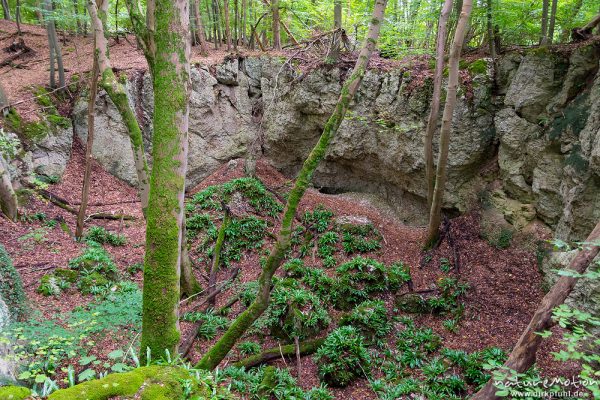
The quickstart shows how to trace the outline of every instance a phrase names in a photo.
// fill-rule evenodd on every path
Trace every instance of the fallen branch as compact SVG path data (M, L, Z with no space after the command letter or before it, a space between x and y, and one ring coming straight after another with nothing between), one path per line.
M264 351L259 354L245 358L234 363L232 366L250 368L280 358L283 356L293 358L296 354L296 344L291 344L283 346L279 346ZM306 356L315 353L320 346L324 343L325 338L320 338L299 343L298 347L300 355Z

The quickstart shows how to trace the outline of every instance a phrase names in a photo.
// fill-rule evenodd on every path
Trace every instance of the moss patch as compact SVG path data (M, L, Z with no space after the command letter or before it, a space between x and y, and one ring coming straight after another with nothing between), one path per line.
M9 308L11 313L11 318L14 320L22 319L27 311L27 302L21 278L14 267L11 259L4 247L0 243L0 295Z
M0 399L5 400L23 400L31 396L31 391L25 387L9 386L4 387L0 387Z
M467 66L468 71L473 75L481 74L485 74L487 71L487 62L484 60L480 59L475 61L471 63Z

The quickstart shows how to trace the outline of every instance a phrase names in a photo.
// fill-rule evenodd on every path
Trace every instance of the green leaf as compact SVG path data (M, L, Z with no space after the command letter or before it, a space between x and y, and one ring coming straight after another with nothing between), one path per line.
M126 364L122 363L115 363L111 368L112 371L115 372L124 372L128 370L129 370L129 368Z
M47 378L48 377L44 374L39 374L35 376L35 382L38 383L44 383Z
M89 368L85 370L78 375L78 379L80 382L83 381L90 380L96 377L96 371L90 368Z
M27 371L25 371L18 375L18 379L21 380L27 380L31 378L32 376L31 372Z
M79 360L79 363L80 365L85 366L98 359L97 358L97 357L93 355L89 356L83 357Z
M123 350L119 349L113 351L108 354L108 358L112 359L116 359L123 358L124 354Z

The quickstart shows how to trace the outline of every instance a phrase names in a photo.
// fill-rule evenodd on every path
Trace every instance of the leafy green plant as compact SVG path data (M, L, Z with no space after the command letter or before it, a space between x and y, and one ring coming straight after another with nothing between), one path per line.
M432 353L440 347L441 343L441 337L434 333L431 328L417 328L413 326L409 326L397 333L397 349L401 352L400 361L406 366L413 369L421 366L425 363L428 354Z
M356 328L349 326L345 326L337 329L330 333L323 344L318 350L314 358L318 366L319 377L328 384L341 387L346 386L357 378L363 376L368 377L370 373L371 358L364 343L365 341Z
M103 244L109 244L113 246L122 246L126 244L127 240L125 236L116 234L108 231L103 227L97 226L90 227L85 236L85 241L92 241L96 243Z
M344 224L341 228L343 238L342 239L342 243L344 250L347 254L372 252L381 249L381 242L382 238L378 230L371 224L358 225Z
M57 296L61 294L65 290L69 288L71 284L66 280L56 276L53 274L46 274L41 278L40 283L36 291L41 294L45 296Z
M450 262L447 258L440 258L440 270L445 273L449 273L452 268L452 266Z
M302 220L304 225L310 230L314 231L318 233L322 233L326 231L331 221L333 216L333 212L327 209L323 205L319 205L312 211L306 211L303 216Z
M318 253L321 258L331 257L335 251L335 245L339 239L337 233L333 232L327 232L321 236L318 241Z
M384 338L390 332L391 328L387 316L387 310L383 301L375 301L369 300L360 304L349 314L342 317L339 323L340 327L348 325L355 327L369 343L373 343L378 339Z
M201 321L202 323L199 328L198 335L200 337L207 340L213 339L217 335L217 331L227 328L229 324L229 320L224 317L216 315L211 312L189 312L184 314L182 318L184 321L195 322Z
M95 272L103 276L108 279L112 280L116 279L117 273L117 268L108 252L98 243L90 241L84 251L81 255L69 261L69 267L78 271L84 275L91 274Z
M239 343L237 347L241 355L251 355L260 353L261 349L261 347L258 343L249 341Z

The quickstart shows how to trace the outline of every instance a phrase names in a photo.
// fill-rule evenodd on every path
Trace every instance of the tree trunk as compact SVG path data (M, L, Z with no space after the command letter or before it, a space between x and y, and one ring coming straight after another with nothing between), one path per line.
M189 255L187 243L187 236L185 224L183 224L181 258L181 278L180 282L181 288L181 297L187 297L192 296L202 291L202 288L193 273L193 269L192 262Z
M239 0L234 0L234 25L233 42L234 50L238 51L237 50L237 47L239 43L239 4Z
M541 26L540 45L546 45L548 40L548 24L549 4L549 0L543 0L542 17Z
M434 191L433 196L430 214L428 238L426 245L431 245L436 241L439 234L439 228L441 221L441 211L446 180L446 173L449 145L453 115L456 103L456 98L459 81L459 65L460 57L467 27L472 8L472 0L464 0L459 20L456 29L449 61L449 78L440 136L440 146Z
M191 91L190 68L191 42L189 28L189 0L148 0L147 33L137 31L138 35L148 35L148 46L151 56L147 63L151 64L154 98L154 113L153 120L154 132L159 133L153 135L153 162L147 218L145 263L144 268L142 328L140 352L140 358L145 364L148 350L154 359L164 357L166 351L174 356L177 352L180 335L178 320L180 295L180 271L184 213L185 178L187 166L189 114L189 100Z
M492 0L487 0L487 32L490 55L495 63L496 57L495 36L493 26L493 11Z
M572 25L571 25L573 21L577 16L580 11L583 4L583 0L576 0L574 4L572 5L568 14L564 19L564 23L565 24L561 23L561 31L560 42L568 42L571 32Z
M253 355L233 363L233 367L243 367L247 369L263 364L273 360L280 359L285 356L290 357L294 356L297 352L296 344L289 344L287 345L279 346L265 350L258 354ZM298 348L300 354L306 356L315 353L321 345L325 342L325 338L317 339L300 342Z
M217 0L212 0L213 18L213 23L214 41L215 49L218 49L220 46L221 38L220 34L219 21L220 18L218 9L218 5Z
M230 213L228 207L224 206L225 213L223 221L221 226L218 232L217 240L214 247L212 263L209 276L208 286L208 290L211 291L215 288L217 279L217 274L219 269L221 253L223 244L225 240L225 233L230 221ZM208 304L213 307L214 307L216 300L216 296L208 296Z
M72 0L73 7L74 11L74 14L76 22L77 29L77 33L80 34L82 33L82 28L80 19L79 14L79 7L78 0Z
M51 67L50 69L51 75L50 82L52 88L56 88L54 64L54 60L55 58L59 76L58 87L63 89L65 85L65 75L60 44L57 37L56 29L54 20L52 17L53 9L51 0L45 0L45 9L48 14L47 21L47 29L50 53L50 63Z
M231 47L232 43L230 25L229 1L230 0L224 0L224 12L225 34L225 38L227 47L227 51L231 51Z
M17 32L19 37L22 37L21 22L21 0L17 0L16 5L15 19L17 27Z
M229 328L217 342L202 358L197 365L197 368L212 370L223 360L237 341L256 320L262 315L269 305L272 279L275 273L280 266L290 246L292 226L298 205L311 180L313 174L326 152L332 139L338 130L361 83L368 65L370 57L375 48L383 21L384 11L388 0L376 0L370 27L364 46L359 55L353 72L344 84L334 112L325 125L323 132L318 142L305 161L300 171L288 198L277 239L258 280L259 287L256 299L252 303L243 313L239 315Z
M247 0L242 0L242 5L241 3L242 10L241 25L240 32L241 40L244 45L247 45L246 26L247 28Z
M342 25L342 5L341 0L334 0L334 29L341 29ZM335 34L334 37L334 41L331 53L331 61L335 62L338 60L341 48L341 34L339 35Z
M553 310L565 302L578 280L569 276L561 276L556 282L549 292L545 295L528 325L523 332L504 365L508 369L523 373L529 369L534 364L537 351L543 339L538 333L550 329L555 323L552 319ZM600 237L600 221L586 240L583 249L578 252L566 269L580 274L584 273L588 266L600 252L600 246L598 241ZM496 390L492 379L471 399L480 400L499 399L495 394Z
M2 4L3 10L4 19L9 20L11 20L10 8L9 7L8 0L2 0Z
M272 16L272 26L273 42L273 46L274 50L281 50L281 43L280 28L279 0L274 0L271 2Z
M425 145L426 180L428 188L428 194L427 198L428 204L430 210L433 201L433 197L435 182L434 168L433 141L434 134L437 129L441 99L441 90L443 77L445 48L448 21L452 8L453 0L445 0L439 19L436 49L436 66L434 78L434 84L431 107L426 130Z
M125 87L117 79L112 69L109 56L108 39L106 35L106 19L108 8L108 0L105 0L98 6L94 0L89 0L88 8L91 22L93 29L96 51L98 55L98 62L101 79L100 85L107 93L119 112L127 128L130 140L138 181L138 186L141 204L144 215L146 215L148 205L149 187L149 177L150 173L144 148L142 132L134 112L130 106Z
M555 28L556 21L557 5L557 0L552 0L552 4L551 8L550 19L549 25L547 43L552 45L553 41Z
M208 54L208 50L206 41L205 32L200 9L200 0L192 0L192 5L194 8L193 12L195 24L195 34L196 42L200 45L201 51L201 55L206 57Z
M94 140L95 116L95 107L98 85L99 63L99 57L100 51L95 51L94 56L88 104L88 108L87 123L88 123L85 160L85 168L82 192L81 202L77 217L75 237L79 241L83 235L85 217L89 196L89 192L91 176L92 160L92 152ZM94 0L90 0L90 8L94 9L89 15L93 15L96 6ZM97 36L94 36L94 43L95 49L99 49L99 44L97 41ZM105 7L106 9L108 0L104 1ZM103 0L99 0L101 8Z
M0 152L0 209L7 218L12 221L16 221L18 214L18 200L13 188L8 169L8 165Z

